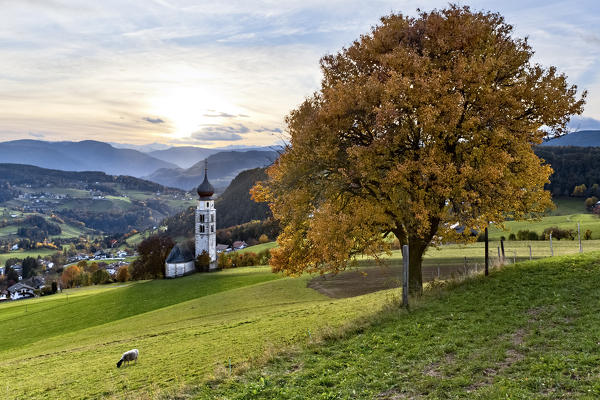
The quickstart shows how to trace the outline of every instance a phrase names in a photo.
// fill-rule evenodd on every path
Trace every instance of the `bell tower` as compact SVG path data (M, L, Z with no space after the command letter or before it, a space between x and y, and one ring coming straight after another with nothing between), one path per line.
M211 263L216 262L216 210L214 207L214 201L212 197L214 193L214 188L207 179L208 160L205 160L205 175L204 180L197 189L199 197L195 215L195 255L196 257L205 251L209 254Z

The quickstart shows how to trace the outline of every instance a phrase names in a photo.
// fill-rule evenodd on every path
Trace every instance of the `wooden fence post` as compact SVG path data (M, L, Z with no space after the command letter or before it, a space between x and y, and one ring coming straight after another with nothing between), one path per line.
M554 255L552 241L552 233L550 233L549 236L549 241L550 245L551 255L552 256Z
M501 244L502 260L502 264L504 264L505 258L505 256L504 241L502 238L500 244Z
M583 251L582 247L582 243L580 233L580 224L578 221L577 228L578 234L579 248L579 252L582 253Z
M404 265L403 272L403 279L402 300L402 306L408 308L408 302L409 280L409 246L404 244L402 248L403 264Z
M486 226L485 231L485 276L488 276L489 272L489 250L488 233L488 229Z
M532 248L530 244L528 245L529 249L529 259L531 262L532 258Z

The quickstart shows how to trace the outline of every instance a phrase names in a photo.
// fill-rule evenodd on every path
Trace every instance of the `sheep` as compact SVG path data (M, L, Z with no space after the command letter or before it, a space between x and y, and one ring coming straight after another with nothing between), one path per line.
M137 365L137 360L139 353L137 349L133 349L123 353L123 354L121 358L117 363L117 369L118 367L119 369L123 362L128 362L135 361Z

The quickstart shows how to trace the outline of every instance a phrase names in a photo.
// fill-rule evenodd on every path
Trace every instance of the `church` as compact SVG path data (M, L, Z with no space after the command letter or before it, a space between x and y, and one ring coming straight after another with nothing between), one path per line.
M204 181L198 186L197 191L199 197L195 213L195 254L177 244L173 248L166 259L165 266L165 278L173 278L183 276L195 272L195 258L204 251L210 256L210 270L214 270L217 268L216 261L217 257L216 248L216 211L213 198L214 188L210 183L207 176L208 162L206 159L205 164L205 174Z

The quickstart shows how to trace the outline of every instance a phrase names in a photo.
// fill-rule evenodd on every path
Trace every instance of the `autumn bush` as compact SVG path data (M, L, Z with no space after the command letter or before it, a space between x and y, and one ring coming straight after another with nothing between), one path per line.
M119 282L124 282L128 281L131 277L130 273L129 272L129 266L125 265L120 267L119 268L116 275L116 280Z
M78 284L82 270L79 266L75 265L71 265L63 270L61 277L61 284L63 288L70 288Z
M210 255L204 250L196 257L195 262L195 267L198 272L208 272L209 270L211 259L210 260Z
M519 230L517 233L517 240L522 240L520 241L529 240L540 240L540 236L537 232L533 231L525 230ZM543 239L543 234L542 237Z
M221 269L262 265L268 265L270 260L270 249L266 249L258 253L252 252L242 252L220 253L217 260L218 266Z
M573 240L575 236L573 230L571 229L562 229L558 227L550 227L543 230L543 236L545 239L549 239L551 233L553 239L559 240L564 239L568 239Z

